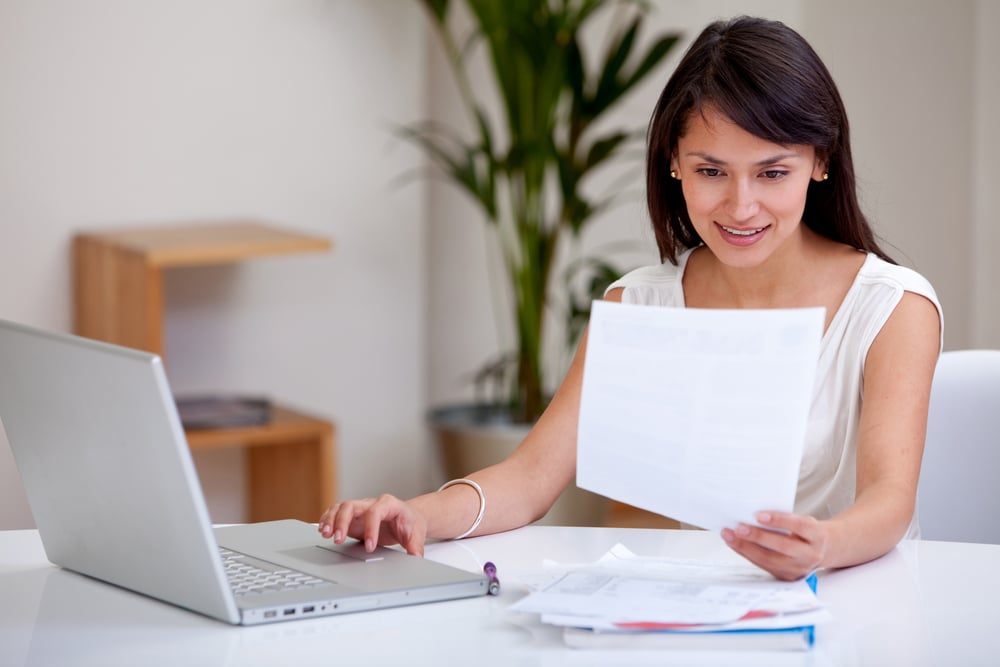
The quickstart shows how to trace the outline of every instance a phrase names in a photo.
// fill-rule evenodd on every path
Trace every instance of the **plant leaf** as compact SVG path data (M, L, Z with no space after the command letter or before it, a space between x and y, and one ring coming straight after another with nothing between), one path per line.
M423 0L425 5L437 21L441 24L445 24L449 4L448 0Z
M679 32L661 37L650 47L642 58L639 64L627 79L623 85L623 90L626 91L630 89L641 80L664 59L677 43L680 37Z
M456 137L442 131L440 137L435 135L432 128L425 124L423 128L416 126L400 128L399 133L402 137L422 147L437 166L448 175L482 206L488 217L488 221L495 223L497 218L497 207L491 169L488 165L492 163L492 156L484 155L482 147L474 144L466 144ZM485 169L485 173L479 173Z
M626 30L619 37L616 43L610 48L593 98L595 115L609 106L611 102L620 95L618 79L619 73L624 66L632 49L641 21L641 16L637 16Z
M611 157L622 143L631 137L633 133L619 131L596 141L592 144L586 159L584 170L588 171Z

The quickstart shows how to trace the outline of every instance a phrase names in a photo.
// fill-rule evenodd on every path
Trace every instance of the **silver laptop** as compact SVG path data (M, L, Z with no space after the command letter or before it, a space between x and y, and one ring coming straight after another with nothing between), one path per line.
M48 560L62 567L233 624L255 624L484 595L489 583L483 572L469 572L383 547L368 554L358 542L338 546L322 538L312 524L291 520L213 528L161 360L156 355L0 320L0 414Z

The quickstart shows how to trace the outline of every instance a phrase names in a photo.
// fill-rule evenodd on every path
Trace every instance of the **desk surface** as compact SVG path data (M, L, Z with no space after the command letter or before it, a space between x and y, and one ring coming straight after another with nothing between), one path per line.
M571 564L594 561L619 541L639 555L716 559L736 558L715 534L696 531L549 527L534 526L498 535L427 546L428 558L477 571L485 560L496 562L503 587L502 595L246 628L233 627L56 568L47 563L36 531L0 531L0 665L91 665L105 667L120 665L288 665L292 664L449 665L465 660L474 665L594 665L625 664L865 666L997 665L997 634L1000 630L1000 546L937 542L905 542L881 559L854 568L822 574L818 594L835 619L817 628L817 645L811 653L639 652L609 653L565 648L556 629L541 625L535 617L506 610L527 591L522 582L543 573L543 558Z

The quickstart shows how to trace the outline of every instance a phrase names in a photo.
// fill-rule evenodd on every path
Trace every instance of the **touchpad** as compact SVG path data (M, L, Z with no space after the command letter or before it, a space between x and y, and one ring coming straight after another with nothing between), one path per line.
M342 563L354 563L360 560L343 553L317 545L297 548L279 552L280 554L291 556L314 565L324 566L327 565L334 565Z

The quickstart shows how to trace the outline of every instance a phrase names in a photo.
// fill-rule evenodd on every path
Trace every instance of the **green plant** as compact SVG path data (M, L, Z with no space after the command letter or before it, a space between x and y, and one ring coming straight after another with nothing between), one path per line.
M566 235L578 236L590 220L610 206L614 195L596 198L585 192L584 179L619 156L629 142L642 137L642 128L600 130L595 124L660 63L678 40L676 33L660 36L641 52L636 42L647 10L643 3L608 0L463 0L473 22L470 34L459 36L450 18L453 3L448 0L422 0L432 19L474 128L472 140L430 122L404 128L404 136L422 146L437 167L479 204L489 225L495 225L514 302L517 342L509 405L518 421L534 421L545 407L542 353L543 325L551 288L555 252ZM627 22L611 36L609 46L593 67L588 65L581 46L583 28L599 10L613 4L627 12ZM474 48L484 48L502 110L499 130L491 121L467 71L467 58ZM606 280L613 272L607 264L599 261L580 265L597 267ZM574 306L568 316L579 330L580 306ZM497 373L505 364L494 362L486 372Z

